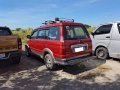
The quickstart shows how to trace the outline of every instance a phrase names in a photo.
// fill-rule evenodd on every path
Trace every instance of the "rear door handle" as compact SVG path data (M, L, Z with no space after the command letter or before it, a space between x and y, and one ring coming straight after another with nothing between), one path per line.
M105 37L108 38L110 38L110 36Z

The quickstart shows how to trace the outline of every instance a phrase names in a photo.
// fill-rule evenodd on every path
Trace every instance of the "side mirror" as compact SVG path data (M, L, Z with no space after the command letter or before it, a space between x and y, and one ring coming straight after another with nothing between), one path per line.
M95 33L91 32L91 34L93 37L94 39Z
M91 34L93 37L95 35L92 31Z
M29 35L26 36L28 37L26 38L31 39L31 36Z

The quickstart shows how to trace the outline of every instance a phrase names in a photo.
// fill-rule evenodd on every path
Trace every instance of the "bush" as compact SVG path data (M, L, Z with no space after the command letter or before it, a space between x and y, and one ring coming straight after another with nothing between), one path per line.
M25 29L17 28L16 30L12 30L12 32L14 35L18 35L22 40L22 43L25 44L26 42L26 38L27 40L26 36L31 34L31 33L33 29L31 28Z

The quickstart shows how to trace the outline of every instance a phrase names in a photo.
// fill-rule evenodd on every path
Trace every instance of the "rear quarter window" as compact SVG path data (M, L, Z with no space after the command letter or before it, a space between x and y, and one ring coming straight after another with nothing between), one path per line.
M56 27L50 27L49 30L49 36L48 34L49 39L54 40L59 40L59 26L54 26Z

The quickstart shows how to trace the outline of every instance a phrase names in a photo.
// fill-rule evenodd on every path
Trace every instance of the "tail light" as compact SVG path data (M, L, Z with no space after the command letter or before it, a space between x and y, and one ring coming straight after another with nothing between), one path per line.
M18 49L22 49L22 43L21 38L18 38Z

